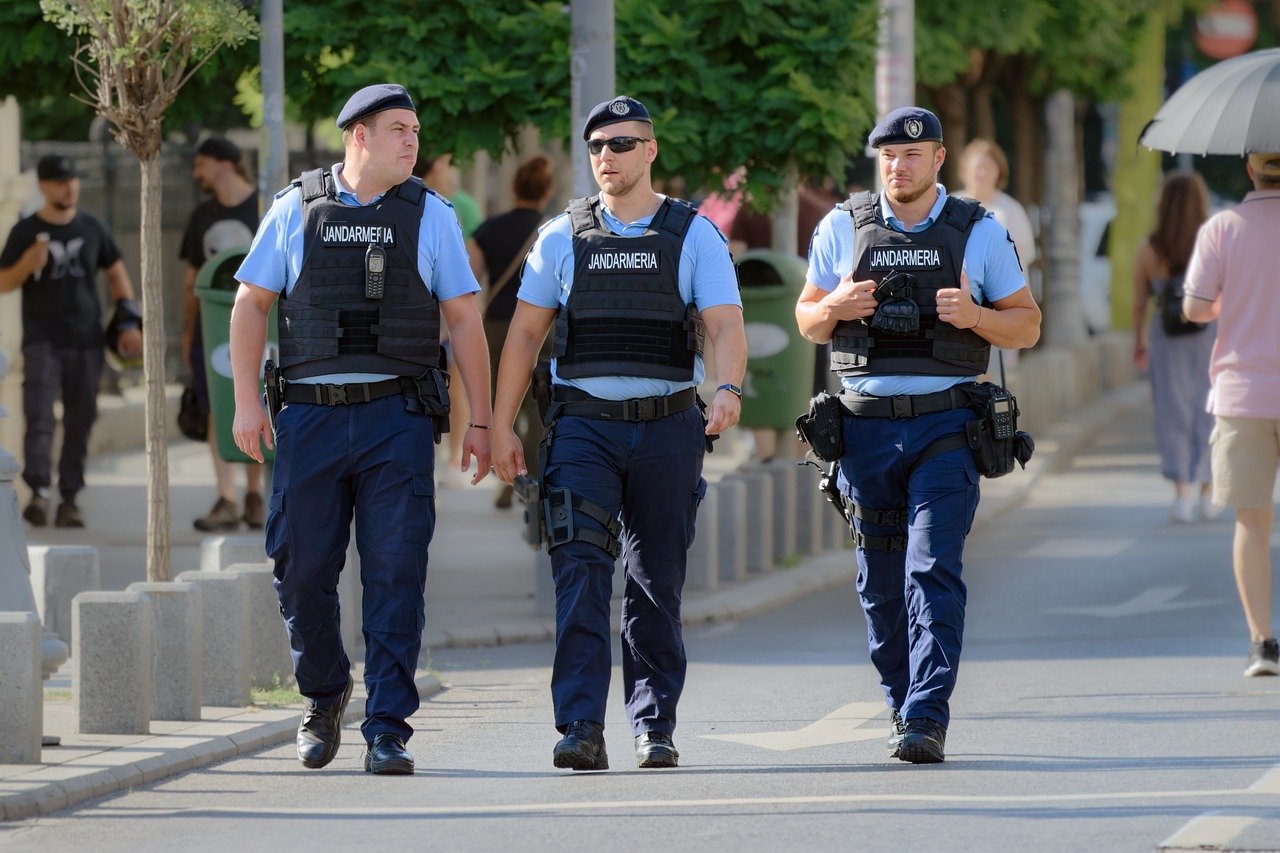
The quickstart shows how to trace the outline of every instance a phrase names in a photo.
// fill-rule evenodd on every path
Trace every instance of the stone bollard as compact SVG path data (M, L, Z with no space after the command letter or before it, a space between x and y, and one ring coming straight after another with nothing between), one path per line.
M540 617L554 617L556 613L556 599L554 579L550 556L544 547L540 547L537 551L533 552L532 569L536 574L535 579L535 594L536 614Z
M241 574L250 581L250 662L251 684L255 687L270 688L277 684L288 684L293 676L293 664L288 636L284 625L274 584L273 566L269 563L248 564L239 562L228 567L224 572Z
M193 583L169 582L135 582L126 591L141 594L148 599L151 618L152 698L152 715L155 720L201 720L202 696L203 603L201 588Z
M361 562L357 546L356 531L352 525L346 559L338 580L341 632L343 646L352 661L362 660L364 651L362 600L363 600L363 587L361 579Z
M250 703L251 664L250 659L250 579L242 574L233 572L203 572L190 571L179 574L177 581L197 584L201 588L203 648L201 658L203 703L210 706L241 707Z
M823 496L823 508L824 540L830 550L841 550L852 546L852 541L850 528L847 522Z
M5 709L0 715L0 764L40 764L41 758L43 715L43 697L41 663L42 625L36 614L31 612L0 612L0 708Z
M825 522L823 515L828 513L835 517L819 487L820 474L810 466L796 469L797 482L796 497L797 553L816 556L826 550L826 542L824 538Z
M267 560L265 545L265 536L261 531L253 534L243 535L225 535L205 537L201 543L201 556L200 571L213 572L225 570L228 566L238 563L260 563Z
M721 582L740 582L747 577L746 542L746 485L735 477L726 476L715 484L717 495L717 533L718 575Z
M46 630L56 634L69 645L73 642L72 629L72 599L81 592L96 591L100 589L98 552L95 548L87 546L28 546L32 586L38 611Z
M78 594L73 601L73 713L77 732L87 734L149 734L152 714L152 649L150 603L146 597L136 592L91 592Z
M718 489L716 485L708 484L705 495L697 511L694 540L687 556L685 590L696 591L715 590L719 578Z
M774 567L774 494L772 478L762 471L756 469L733 475L745 484L746 514L745 543L746 547L746 564L749 571L771 571Z
M775 563L782 565L796 554L797 528L796 470L792 461L787 459L776 459L758 467L771 478L774 499L773 518L774 533L773 552Z

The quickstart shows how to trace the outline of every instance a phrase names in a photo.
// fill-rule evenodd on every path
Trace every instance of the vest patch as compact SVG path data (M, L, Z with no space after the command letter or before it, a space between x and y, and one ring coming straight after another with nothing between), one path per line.
M606 271L611 272L658 272L658 252L651 251L593 250L588 256L586 268L588 272Z
M873 247L869 249L869 264L871 270L917 270L940 269L942 265L941 252L935 247L898 246L884 247Z
M394 225L361 224L334 222L327 222L322 227L321 238L323 245L367 245L371 244L392 245L396 243Z

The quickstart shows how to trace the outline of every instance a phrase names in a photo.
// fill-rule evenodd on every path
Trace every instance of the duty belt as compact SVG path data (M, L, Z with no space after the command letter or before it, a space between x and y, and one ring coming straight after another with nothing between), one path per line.
M968 394L959 385L939 392L920 395L900 395L887 397L865 396L846 391L839 395L840 403L849 414L861 417L907 418L971 406Z
M284 389L283 400L287 403L298 403L331 406L362 403L403 393L402 380L397 377L374 382L339 384L306 384L294 381L287 384Z
M689 388L671 395L615 401L596 398L578 389L562 385L555 385L552 392L551 417L568 416L636 422L656 420L685 410L694 405L697 399L695 388Z

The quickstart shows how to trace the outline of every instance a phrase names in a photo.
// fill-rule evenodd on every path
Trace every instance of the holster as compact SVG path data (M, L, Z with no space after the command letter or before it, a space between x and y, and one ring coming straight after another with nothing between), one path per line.
M966 386L973 408L979 416L965 424L965 435L968 445L973 451L977 470L983 477L994 478L1003 476L1013 471L1015 462L1024 467L1034 453L1034 440L1028 433L1016 429L1019 412L1015 398L1000 386L984 382ZM998 438L993 403L996 399L1008 401L1012 420L1012 434L1005 438Z
M273 360L269 359L264 364L264 397L269 423L274 434L276 418L283 406L283 385L284 381L279 369Z
M807 412L796 419L795 424L799 439L810 446L815 456L825 462L837 462L843 454L843 409L838 396L823 392L812 398Z
M401 377L401 385L406 401L406 408L409 412L425 414L433 418L435 443L440 444L443 435L449 432L449 414L450 410L449 377L448 371L440 368L431 368L419 377Z

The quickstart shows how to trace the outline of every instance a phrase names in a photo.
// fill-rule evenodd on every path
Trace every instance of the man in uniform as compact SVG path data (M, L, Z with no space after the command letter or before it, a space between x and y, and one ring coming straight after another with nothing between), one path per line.
M499 371L494 443L496 472L507 484L529 470L513 426L543 340L554 324L552 401L543 446L542 489L552 513L546 525L557 596L557 642L551 682L555 725L564 736L554 748L553 765L580 771L608 768L603 732L611 661L610 596L615 559L621 554L626 576L622 613L623 692L640 767L675 767L679 758L672 739L686 667L680 620L680 599L697 508L706 488L700 472L709 439L738 422L746 343L735 272L722 234L687 203L654 193L649 170L659 151L649 113L639 101L620 95L593 108L583 130L600 195L571 201L566 212L544 226L527 259ZM712 338L719 387L705 415L694 391L706 374L701 356L704 334Z
M231 320L231 354L237 403L233 432L240 450L261 462L260 440L272 447L273 429L258 397L258 378L269 310L278 296L283 409L274 412L274 437L279 443L266 527L267 552L275 562L276 586L292 649L297 684L308 705L298 731L298 754L305 767L320 768L333 759L340 742L343 711L352 690L350 664L340 638L337 586L354 514L363 588L366 704L364 768L371 773L412 774L414 761L404 746L413 731L406 721L420 706L414 679L424 621L424 583L435 519L434 445L448 414L448 392L440 357L439 332L442 315L449 325L474 420L466 432L462 471L476 458L475 483L489 471L489 392L487 348L461 232L450 207L410 175L417 153L419 125L414 104L402 86L381 83L355 92L337 117L346 147L342 164L305 173L274 200L236 277L241 282Z
M914 763L941 762L963 631L965 587L961 577L963 547L977 506L979 474L964 435L965 423L975 417L965 387L987 368L989 347L1025 348L1038 340L1040 313L1030 294L1007 231L974 202L949 195L936 179L945 157L940 123L934 113L910 106L890 112L873 130L868 143L877 150L882 193L857 193L822 219L811 246L808 277L795 311L802 335L817 343L832 343L831 369L842 377L843 441L838 483L850 506L859 572L856 584L867 619L870 650L891 711L890 756ZM875 291L891 273L914 275L914 283L895 297Z

